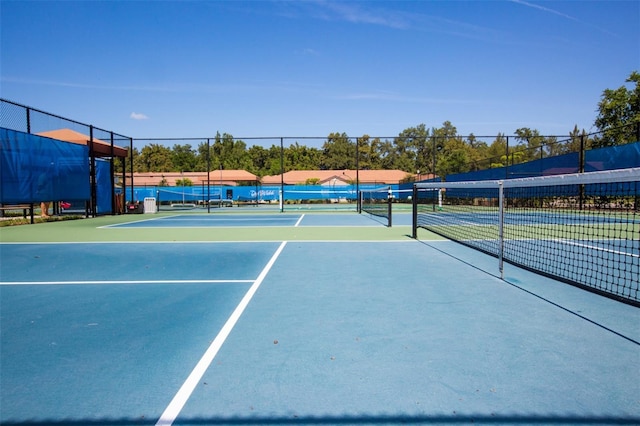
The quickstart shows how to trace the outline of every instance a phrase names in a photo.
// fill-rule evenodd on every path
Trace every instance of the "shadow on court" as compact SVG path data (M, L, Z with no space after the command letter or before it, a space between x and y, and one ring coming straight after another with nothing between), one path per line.
M316 417L295 416L291 417L233 417L229 418L219 417L184 419L174 425L181 425L317 425L386 425L409 424L492 424L496 425L505 424L560 424L583 425L637 425L640 418L597 417L570 415L520 415L516 414L507 416L495 415L426 415L414 416L392 415L365 415L355 415ZM70 419L62 421L45 421L7 422L2 424L9 426L117 426L150 425L156 424L156 420L134 419L83 419L77 420Z

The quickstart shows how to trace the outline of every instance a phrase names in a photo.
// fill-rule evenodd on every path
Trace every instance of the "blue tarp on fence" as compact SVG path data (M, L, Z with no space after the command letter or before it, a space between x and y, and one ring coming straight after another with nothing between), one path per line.
M445 181L450 182L486 180L497 180L576 173L580 171L580 163L579 153L575 152L557 156L544 158L524 163L478 171L457 174L447 175ZM585 151L584 172L620 169L640 166L640 142L623 145L596 149Z
M274 202L280 199L281 186L212 186L208 189L204 186L169 187L153 186L146 187L134 187L134 193L135 201L142 201L147 197L154 197L162 203L188 203L205 204L207 199L217 201L224 199L246 202ZM362 191L391 188L397 195L398 185L362 184L358 187L354 185L339 185L333 186L311 185L284 185L284 200L348 200L355 201L357 197L357 189Z
M44 201L65 201L88 200L90 196L88 150L87 146L64 142L21 132L0 128L0 203L7 204L38 203Z
M112 213L112 196L111 173L111 165L109 161L96 159L95 166L96 164L96 178L97 186L96 184L97 198L97 214L108 214Z

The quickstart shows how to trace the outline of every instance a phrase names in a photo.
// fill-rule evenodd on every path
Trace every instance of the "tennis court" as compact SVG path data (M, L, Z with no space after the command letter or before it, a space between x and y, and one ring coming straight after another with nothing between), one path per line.
M127 215L0 229L1 386L0 391L0 423L8 425L261 424L640 424L640 309L509 265L500 279L494 258L420 228L419 239L412 239L411 214L394 215L394 227L386 227L376 217L354 213L236 213Z
M108 225L106 227L133 228L169 228L174 227L178 228L193 227L207 228L214 227L298 227L379 227L383 220L375 216L366 214L361 215L352 213L312 214L302 213L273 213L251 214L235 214L231 213L201 214L197 213L193 214L160 215L154 218L137 220L120 224ZM411 216L407 213L400 213L395 215L398 224L408 226L411 222Z

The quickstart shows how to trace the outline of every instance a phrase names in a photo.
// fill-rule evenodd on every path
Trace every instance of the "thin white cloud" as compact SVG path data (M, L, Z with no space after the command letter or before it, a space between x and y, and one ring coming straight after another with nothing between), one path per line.
M437 104L463 104L467 105L480 104L480 101L469 99L453 99L437 98L419 97L407 96L391 92L383 91L373 91L371 92L365 92L331 96L334 99L352 101L388 101L406 103Z
M446 34L453 36L481 40L500 40L504 38L501 31L465 22L457 21L438 16L419 13L411 13L378 6L376 2L339 2L327 0L302 1L295 1L279 3L282 7L287 5L284 16L291 18L309 17L322 20L381 26L395 29Z
M521 5L540 10L549 13L554 14L573 21L580 22L580 20L576 18L566 14L537 4L531 3L521 0L510 0L514 3L521 4Z
M563 18L597 30L603 33L617 37L617 35L609 31L579 19L575 17L559 11L537 4L528 2L523 0L509 0L514 3L519 4L524 6L542 11L546 13L550 13Z
M99 85L91 84L75 83L60 81L52 81L44 80L26 79L10 77L2 77L0 81L19 84L40 85L59 87L64 87L81 89L102 90L136 91L165 92L175 92L179 90L161 86L144 86L110 85Z
M132 112L130 116L131 119L138 120L145 120L149 119L149 117L142 113L140 113Z
M256 82L242 83L230 82L216 85L192 83L193 84L177 83L171 83L161 86L123 85L101 85L42 80L30 79L25 79L10 77L0 77L0 82L7 83L30 85L40 85L54 87L114 91L138 91L179 93L230 93L263 91L288 90L304 90L308 85L301 86L294 83L282 82L277 82L273 84L266 84L263 82ZM315 51L310 49L305 53L300 54L313 55Z
M409 15L387 9L376 7L371 7L372 3L358 2L341 2L322 0L314 0L312 1L288 1L277 3L279 6L279 15L291 18L299 18L303 16L330 21L344 21L357 24L364 24L375 25L399 29L407 29L411 24Z
M394 11L372 8L366 8L362 7L362 3L348 3L324 1L319 1L318 4L335 17L339 19L354 23L360 23L383 26L402 29L410 26L410 23L403 14L392 12Z
M295 52L297 54L305 56L318 56L320 55L318 51L314 49L310 48L304 48Z

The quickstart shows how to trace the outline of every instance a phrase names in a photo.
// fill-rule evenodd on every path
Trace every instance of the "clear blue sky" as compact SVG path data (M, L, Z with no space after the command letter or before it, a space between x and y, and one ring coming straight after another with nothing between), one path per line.
M331 132L345 132L350 136L394 136L407 128L423 123L431 129L449 120L461 134L494 135L500 132L509 135L526 126L546 135L567 135L575 126L590 131L603 89L620 87L632 71L640 69L640 1L198 1L1 1L1 97L132 137L212 137L217 131L239 137L266 136L326 136Z

